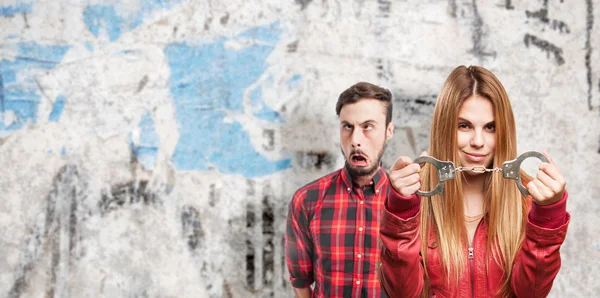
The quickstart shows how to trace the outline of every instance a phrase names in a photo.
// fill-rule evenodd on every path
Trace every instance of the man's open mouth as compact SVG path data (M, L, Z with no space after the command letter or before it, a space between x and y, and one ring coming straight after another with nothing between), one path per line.
M366 166L368 163L368 161L367 157L361 154L353 154L350 159L351 165L358 166Z

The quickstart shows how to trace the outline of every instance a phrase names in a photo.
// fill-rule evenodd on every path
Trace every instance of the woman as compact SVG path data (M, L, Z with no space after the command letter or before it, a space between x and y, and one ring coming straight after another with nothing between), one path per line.
M387 199L380 233L383 242L381 272L381 285L389 297L544 297L549 293L554 279L560 268L560 247L564 240L570 217L566 210L565 180L552 160L548 163L542 163L535 179L521 172L523 183L531 194L526 198L521 195L514 180L504 179L500 172L458 171L456 178L445 182L444 192L430 197L419 197L414 193L418 190L433 190L438 184L436 169L427 164L422 168L407 157L399 157L390 170L390 178L393 189ZM485 68L458 66L448 77L438 98L433 116L429 154L437 159L453 161L456 167L501 168L502 163L517 158L515 122L507 94L498 79Z

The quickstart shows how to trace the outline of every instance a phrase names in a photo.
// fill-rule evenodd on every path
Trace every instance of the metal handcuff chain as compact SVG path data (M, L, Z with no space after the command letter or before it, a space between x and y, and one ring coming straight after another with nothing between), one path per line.
M421 156L415 159L413 163L430 163L435 167L438 175L438 185L434 190L427 192L419 190L415 193L420 196L432 196L443 192L444 188L444 182L456 178L456 172L465 171L471 171L475 173L496 172L502 172L503 178L515 180L517 187L523 196L527 197L529 193L526 187L522 183L520 175L520 168L523 161L528 158L533 157L540 159L543 162L549 163L548 157L537 151L528 151L518 156L516 159L504 162L501 168L488 169L482 166L474 167L455 167L453 162L449 161L441 161L429 156Z

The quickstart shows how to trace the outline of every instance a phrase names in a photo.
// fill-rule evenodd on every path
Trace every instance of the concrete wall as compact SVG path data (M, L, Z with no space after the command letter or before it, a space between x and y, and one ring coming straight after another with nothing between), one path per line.
M394 93L396 133L383 160L388 168L398 154L416 156L427 147L430 119L436 97L446 76L459 64L486 66L500 78L510 94L518 126L519 152L548 149L567 179L570 196L568 208L573 217L562 253L564 263L552 290L551 297L590 297L600 293L600 183L600 1L510 0L476 1L439 0L373 1L294 0L213 1L155 0L107 1L1 0L0 9L0 297L292 297L283 251L286 206L296 188L342 166L334 105L339 92L361 79L386 86Z

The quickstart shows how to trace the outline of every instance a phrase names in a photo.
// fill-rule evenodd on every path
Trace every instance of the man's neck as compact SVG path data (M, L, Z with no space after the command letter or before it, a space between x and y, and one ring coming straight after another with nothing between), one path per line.
M380 168L380 166L378 166L376 170L371 174L367 176L364 176L352 177L353 182L357 184L361 187L362 187L370 183L374 176L376 175Z

